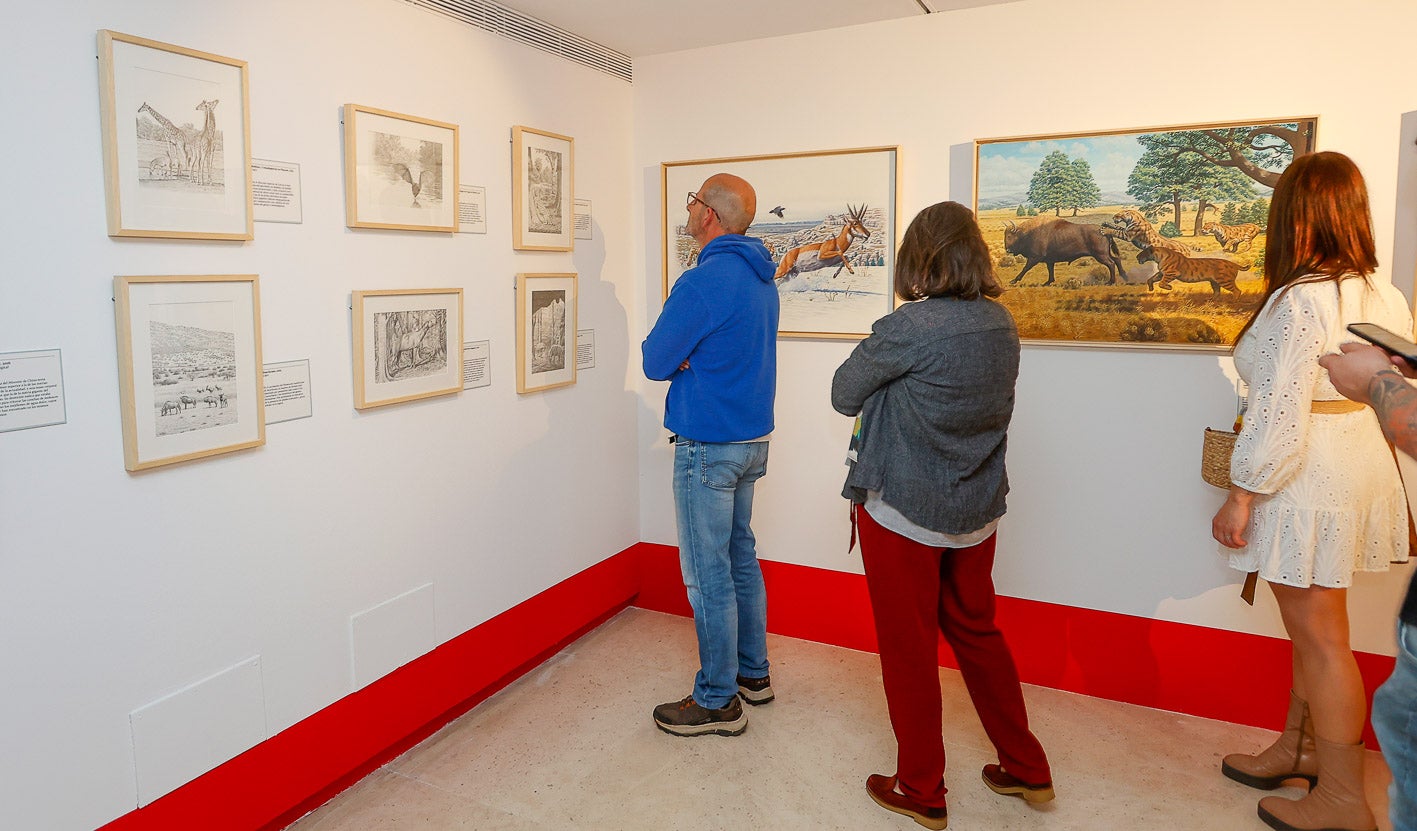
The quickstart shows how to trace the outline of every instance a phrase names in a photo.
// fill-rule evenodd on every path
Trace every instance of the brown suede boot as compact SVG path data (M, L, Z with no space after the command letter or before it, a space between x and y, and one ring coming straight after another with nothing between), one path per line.
M1256 755L1230 754L1223 758L1222 771L1225 776L1254 788L1272 791L1288 779L1306 779L1312 789L1318 779L1318 765L1314 748L1314 736L1307 703L1291 691L1290 703L1284 730L1276 742Z
M1365 799L1363 773L1365 748L1361 742L1356 744L1336 744L1317 737L1316 748L1321 780L1304 798L1295 801L1275 796L1263 798L1258 805L1258 816L1277 831L1376 831L1378 825Z

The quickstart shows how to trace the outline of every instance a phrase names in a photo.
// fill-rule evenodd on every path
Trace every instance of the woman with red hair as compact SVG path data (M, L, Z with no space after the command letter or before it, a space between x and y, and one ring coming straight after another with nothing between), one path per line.
M1230 494L1213 519L1212 532L1237 570L1257 573L1270 585L1293 646L1292 688L1286 726L1278 741L1258 754L1230 754L1221 767L1226 777L1268 791L1291 779L1306 779L1313 789L1299 801L1270 796L1259 801L1258 814L1269 826L1286 831L1375 831L1376 822L1363 794L1363 728L1366 717L1363 683L1349 643L1347 592L1355 571L1381 571L1408 558L1407 503L1394 460L1372 410L1343 399L1317 361L1354 338L1345 327L1364 320L1404 334L1413 331L1407 300L1389 282L1372 277L1377 266L1366 184L1354 162L1340 153L1324 152L1297 157L1282 175L1273 193L1267 232L1264 295L1260 307L1241 331L1233 351L1236 369L1249 386L1247 408L1232 458Z

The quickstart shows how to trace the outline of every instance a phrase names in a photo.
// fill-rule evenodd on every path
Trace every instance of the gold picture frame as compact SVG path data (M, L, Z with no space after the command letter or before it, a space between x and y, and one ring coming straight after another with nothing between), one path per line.
M343 107L347 227L452 233L458 231L458 125L350 103Z
M898 146L883 146L668 162L661 164L662 287L665 299L680 275L697 261L698 245L684 230L687 195L715 173L734 173L749 182L756 190L758 214L746 234L764 240L780 272L775 277L781 303L778 335L785 338L859 339L868 335L874 322L897 307L892 276L898 239Z
M1013 314L1023 341L1047 345L1226 352L1262 296L1265 228L1271 189L1291 159L1316 150L1317 116L978 140L975 144L974 208L1005 292L999 299Z
M108 234L115 237L252 240L254 224L251 179L248 69L247 62L109 30L98 31L101 122Z
M571 252L574 247L574 141L572 137L522 126L514 126L512 136L513 206L513 250Z
M355 409L365 409L460 392L462 388L462 288L431 288L354 291L351 302Z
M258 279L256 275L205 275L197 276L119 276L113 281L125 468L132 472L259 446L265 443L265 418Z
M577 273L522 273L517 275L516 294L517 392L522 394L542 391L575 384L577 375L576 346L578 315L578 296Z

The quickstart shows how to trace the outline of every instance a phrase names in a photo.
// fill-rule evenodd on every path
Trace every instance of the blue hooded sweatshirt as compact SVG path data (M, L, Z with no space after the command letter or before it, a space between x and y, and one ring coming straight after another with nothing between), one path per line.
M775 267L765 246L758 239L729 233L712 240L702 249L697 266L683 273L667 297L660 316L642 346L644 374L652 380L670 380L664 423L669 431L691 440L720 443L753 440L770 434L774 428L773 410L776 379L776 344L780 303L773 277ZM687 371L678 368L686 359L690 362Z

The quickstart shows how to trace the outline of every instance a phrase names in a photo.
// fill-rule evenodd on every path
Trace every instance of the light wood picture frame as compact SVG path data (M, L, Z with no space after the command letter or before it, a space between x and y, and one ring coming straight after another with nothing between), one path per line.
M576 273L522 273L517 275L516 296L516 326L517 348L516 372L518 393L532 393L575 384L577 376L576 351L576 335L578 322L578 278Z
M976 140L974 208L1005 292L999 299L1013 313L1022 340L1053 346L1122 347L1226 353L1263 295L1266 216L1274 184L1292 159L1317 149L1317 116Z
M364 409L460 392L463 384L462 369L463 289L459 288L360 290L351 294L355 409Z
M513 199L513 250L570 252L574 246L574 141L572 137L521 126L514 126L512 143Z
M458 230L458 188L459 130L458 125L350 103L343 106L347 227L454 233Z
M125 468L134 471L255 447L265 443L265 417L258 278L254 275L118 276L113 280Z
M774 278L781 300L778 336L787 338L858 339L868 335L874 322L895 308L893 273L898 236L898 147L886 146L667 162L661 164L662 287L665 299L682 273L697 263L699 246L685 231L688 192L696 192L707 178L718 173L732 173L751 183L757 195L758 214L746 233L765 242L779 272Z
M247 240L253 239L248 70L245 61L102 29L98 33L101 122L108 234L117 237Z

